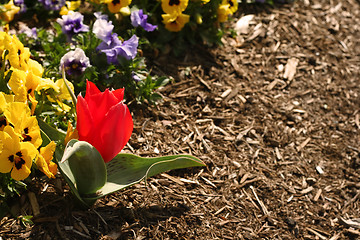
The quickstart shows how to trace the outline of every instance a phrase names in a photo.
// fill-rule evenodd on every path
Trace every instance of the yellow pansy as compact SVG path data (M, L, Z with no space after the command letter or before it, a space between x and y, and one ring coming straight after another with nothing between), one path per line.
M61 9L59 13L61 15L67 15L69 11L73 11L79 8L81 4L81 0L77 0L79 1L66 1L64 6Z
M186 14L174 15L166 14L165 14L162 15L164 25L165 23L165 28L170 31L173 32L179 32L183 28L185 24L189 22L190 16Z
M27 70L28 66L27 65L28 61L30 58L30 52L29 48L24 47L23 45L15 35L11 36L11 41L7 41L5 44L5 49L9 50L8 59L12 67L17 68L23 70Z
M46 78L41 78L41 80L37 87L36 86L36 90L40 95L41 90L43 90L45 91L49 89L53 89L55 92L59 92L60 91L59 87L55 84L55 82L50 79Z
M32 144L37 148L41 146L42 140L40 130L36 117L30 115L30 110L26 104L21 102L12 102L14 103L9 103L7 107L4 112L4 116L5 116L7 121L13 126L15 132L20 138L22 142L28 142Z
M162 8L165 13L173 15L174 14L178 15L180 14L187 8L188 4L188 0L161 0L161 4Z
M237 0L222 0L222 5L226 5L228 4L229 6L229 10L230 8L231 13L235 13L238 9L238 4Z
M27 93L27 100L29 100L31 104L31 113L33 114L34 112L38 102L35 97L35 91L37 87L41 81L41 77L37 76L32 72L28 72L26 79L25 85Z
M228 4L222 4L221 6L220 4L217 10L218 20L220 22L226 22L228 20L228 16L232 14L231 10L230 9L230 5Z
M0 58L4 57L3 56L3 53L6 48L6 45L9 45L9 42L13 41L12 40L10 36L5 32L1 31L0 34Z
M28 70L32 72L37 76L42 77L42 75L44 71L44 70L41 64L36 61L32 59L29 59L27 65L28 63Z
M107 2L108 10L112 13L117 13L119 12L121 8L127 7L129 4L130 6L131 0L113 0L111 1L105 1Z
M13 0L10 0L7 4L0 6L0 19L4 21L9 22L13 20L15 14L19 12L20 11L20 7L14 5L14 4Z
M2 114L7 106L8 103L14 102L14 95L9 95L2 92L0 92L0 114Z
M16 180L22 180L28 177L31 171L32 161L36 159L38 155L38 152L34 145L28 142L20 142L18 135L14 131L12 127L6 126L3 131L0 132L0 141L2 144L2 150L0 153L0 173L6 173L11 172L11 177Z
M53 159L53 155L55 151L56 147L56 145L54 141L51 141L47 146L43 147L40 148L40 154L35 162L35 163L39 169L41 171L49 178L55 178L55 176L57 172L57 166L54 162L50 161Z
M26 80L27 76L27 72L20 70L16 68L11 68L12 72L11 76L8 83L12 91L15 95L15 100L21 102L26 102L27 98Z

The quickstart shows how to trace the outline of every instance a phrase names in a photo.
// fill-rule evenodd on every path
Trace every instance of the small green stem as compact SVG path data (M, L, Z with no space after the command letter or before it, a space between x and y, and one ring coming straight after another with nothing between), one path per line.
M66 79L65 68L63 64L62 69L62 76L67 89L70 95L71 95L72 101L74 105L75 109L76 109L77 100L75 95L74 93L69 86L66 81Z

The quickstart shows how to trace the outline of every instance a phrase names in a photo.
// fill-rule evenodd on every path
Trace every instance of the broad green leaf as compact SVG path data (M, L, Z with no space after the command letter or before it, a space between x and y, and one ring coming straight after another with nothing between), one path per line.
M176 169L192 167L199 166L206 166L203 162L197 158L189 155L176 155L159 157L149 158L145 158L137 156L132 154L120 153L112 160L107 164L107 172L108 178L106 183L103 188L100 189L102 197L109 194L137 183L147 178L166 171Z
M95 196L97 191L105 184L107 178L106 167L103 159L97 149L87 142L73 139L67 145L62 158L59 164L60 165L65 162L69 162L65 169L68 173L69 169L73 175L69 174L69 178L72 180L78 191L81 196L92 195L90 196Z
M41 130L45 133L48 138L54 141L59 141L64 142L64 141L66 134L56 129L49 125L41 119L42 118L37 117L38 124Z

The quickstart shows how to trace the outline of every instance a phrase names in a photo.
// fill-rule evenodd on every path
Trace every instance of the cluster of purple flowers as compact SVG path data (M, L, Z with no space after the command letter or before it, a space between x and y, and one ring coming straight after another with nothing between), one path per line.
M107 62L110 64L119 64L118 57L120 56L128 60L134 59L137 53L139 39L135 34L129 39L122 42L116 33L113 33L114 26L111 21L108 21L108 16L100 13L95 13L96 20L93 25L92 31L98 39L102 40L102 41L95 50L105 54L107 58ZM89 58L87 57L82 49L76 47L76 49L65 54L61 59L61 65L60 70L64 69L68 75L81 75L90 64ZM64 15L56 21L61 25L63 33L67 35L69 42L76 33L89 31L89 26L83 24L83 15L78 12L69 11L68 15ZM135 27L141 26L146 31L154 31L158 26L147 23L148 15L144 14L142 10L132 11L130 18L132 25ZM38 0L44 3L53 3L51 6L54 8L54 2L59 3L62 1ZM133 78L137 81L142 80L134 73Z
M43 5L46 10L50 10L59 11L65 4L65 0L38 0L39 2L43 4Z
M108 63L119 64L118 60L118 56L121 56L127 59L127 60L134 59L137 53L138 42L138 38L135 34L129 39L127 41L121 42L116 33L111 33L114 27L111 21L107 20L107 16L99 13L94 13L97 19L94 24L92 30L96 37L102 40L102 41L96 49L100 52L105 53Z

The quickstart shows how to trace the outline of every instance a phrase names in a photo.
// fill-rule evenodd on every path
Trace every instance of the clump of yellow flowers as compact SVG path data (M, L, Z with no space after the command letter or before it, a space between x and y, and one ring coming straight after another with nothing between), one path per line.
M56 82L42 77L44 70L42 66L36 61L30 58L30 52L29 48L24 47L15 35L12 36L5 32L0 32L0 139L0 173L9 173L14 180L23 180L30 175L33 164L49 178L54 178L57 172L57 166L52 160L56 145L53 141L44 146L37 118L34 114L38 102L36 97L46 93L47 97L50 101L59 103L59 108L64 111L69 110L69 106L62 104L64 100L70 99L70 95L64 93L63 80L61 79Z

